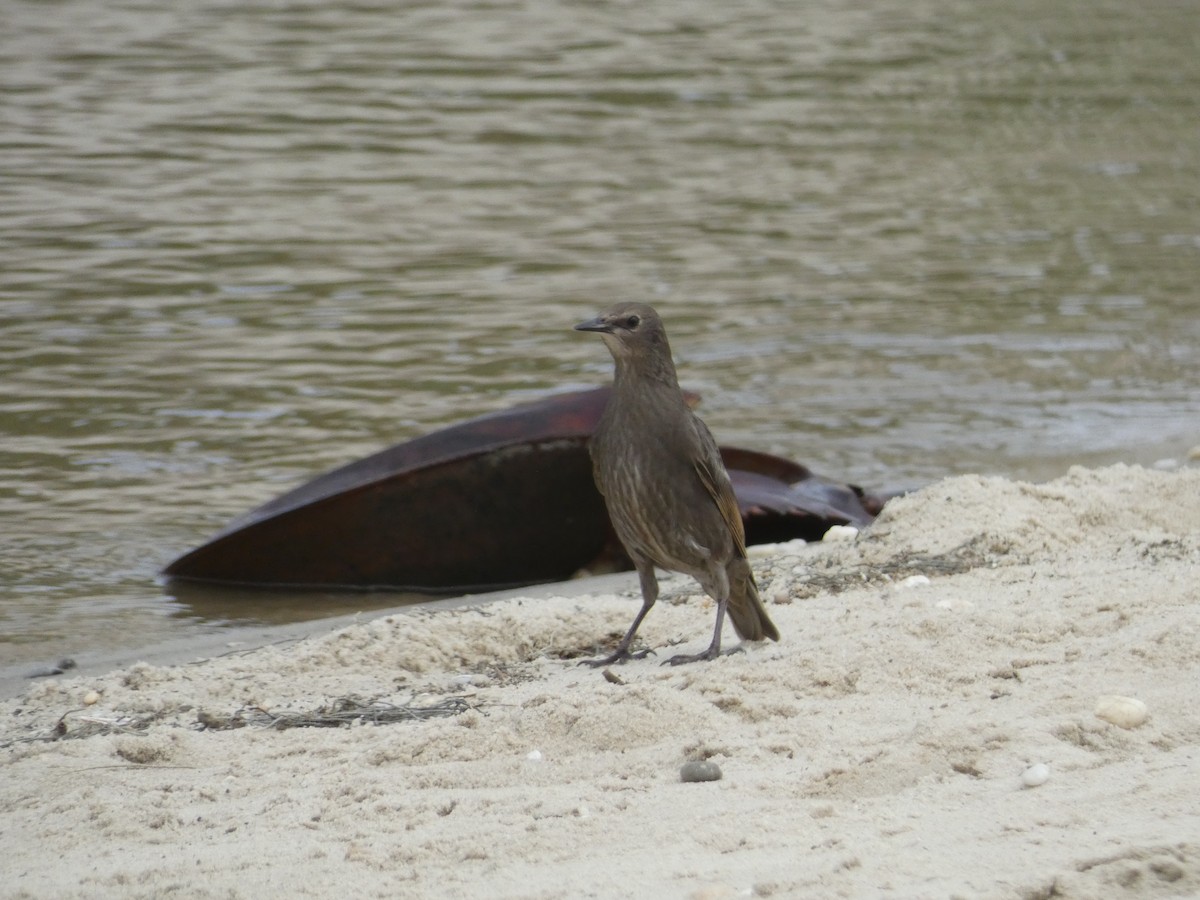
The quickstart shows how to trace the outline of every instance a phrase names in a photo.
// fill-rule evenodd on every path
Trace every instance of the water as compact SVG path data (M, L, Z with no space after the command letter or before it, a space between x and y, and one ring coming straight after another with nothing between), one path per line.
M1200 132L1200 37L1192 4L951 0L801 3L467 2L322 4L9 2L0 13L0 663L18 665L217 630L243 618L286 620L348 609L334 597L282 597L252 606L236 595L201 604L156 585L157 569L249 508L330 467L444 424L556 390L604 382L610 365L601 345L569 327L616 299L650 299L667 319L684 383L704 393L705 416L722 441L780 453L847 480L887 488L973 470L1047 479L1074 463L1181 461L1200 440ZM395 600L354 598L351 609Z

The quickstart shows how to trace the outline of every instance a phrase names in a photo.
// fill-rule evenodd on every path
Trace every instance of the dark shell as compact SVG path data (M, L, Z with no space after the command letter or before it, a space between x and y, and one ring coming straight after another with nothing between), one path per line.
M592 477L586 443L608 400L608 387L563 394L473 419L395 446L327 473L251 511L202 545L172 562L162 573L171 579L268 587L417 590L428 592L464 592L563 580L588 567L627 568ZM800 537L814 541L832 524L865 525L873 519L861 490L821 479L799 464L752 451L722 447L752 544Z

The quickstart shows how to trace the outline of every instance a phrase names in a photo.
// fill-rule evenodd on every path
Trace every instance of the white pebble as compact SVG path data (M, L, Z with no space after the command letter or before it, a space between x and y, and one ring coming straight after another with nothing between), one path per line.
M825 533L822 539L825 542L846 542L856 540L860 530L852 526L834 525L829 528Z
M1050 774L1050 767L1044 763L1037 763L1027 768L1022 774L1021 779L1024 786L1028 788L1038 787L1046 782L1049 778Z
M769 596L774 594L787 591L789 586L789 581L782 576L778 576L772 579L766 591Z
M543 755L540 750L534 749L527 754L527 759L532 762L541 762L543 759Z
M896 586L900 589L908 589L928 585L931 583L929 577L920 574L910 576L899 582Z
M1103 720L1122 728L1133 729L1143 724L1148 719L1148 709L1145 703L1135 698L1116 695L1105 695L1098 699L1095 709L1095 715Z

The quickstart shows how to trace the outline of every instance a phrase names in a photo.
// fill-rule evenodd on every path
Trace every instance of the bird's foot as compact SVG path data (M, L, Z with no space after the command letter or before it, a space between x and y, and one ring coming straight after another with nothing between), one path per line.
M673 656L664 662L664 665L676 666L695 662L712 660L719 655L719 648L711 647L701 653L693 654L682 654Z
M722 655L730 655L734 653L745 652L745 648L739 644L722 654L718 645L714 645L697 654L682 654L674 656L666 660L663 665L675 666L702 661L708 661Z
M630 659L641 660L654 653L653 649L647 648L636 651L631 651L627 648L619 647L615 652L605 657L582 660L577 664L596 668L616 664L621 664Z

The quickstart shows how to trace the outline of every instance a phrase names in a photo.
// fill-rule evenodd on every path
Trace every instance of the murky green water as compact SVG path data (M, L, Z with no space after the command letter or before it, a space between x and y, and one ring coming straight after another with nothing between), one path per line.
M1074 462L1181 460L1200 439L1200 38L1194 4L951 0L805 3L478 2L319 4L15 2L0 7L0 632L1 661L19 664L215 628L239 609L166 597L153 579L160 566L250 507L329 467L446 423L557 389L603 382L610 368L602 347L569 327L615 299L650 299L666 316L685 383L705 393L705 416L721 440L784 454L830 474L873 486L907 485L966 470L1050 478ZM321 613L321 598L284 598L275 618Z

